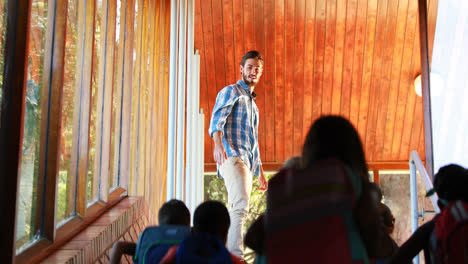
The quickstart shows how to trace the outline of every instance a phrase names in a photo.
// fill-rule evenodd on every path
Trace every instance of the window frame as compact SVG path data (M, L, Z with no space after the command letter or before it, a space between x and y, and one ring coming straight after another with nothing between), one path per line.
M40 232L40 237L27 248L16 255L16 213L20 178L21 154L23 135L24 104L26 93L28 46L30 30L29 18L31 14L32 1L27 0L8 1L5 50L5 60L4 85L1 89L4 96L0 132L0 169L11 177L1 177L0 218L4 226L12 226L1 237L1 255L10 262L21 263L40 260L58 248L92 222L105 211L120 201L127 192L130 163L128 150L130 145L130 125L131 113L126 109L131 109L133 39L134 33L132 9L125 8L135 3L135 0L121 0L121 21L119 57L116 52L108 53L104 60L107 67L105 87L98 90L112 91L114 83L114 62L119 66L118 74L124 75L116 79L121 83L115 87L121 90L121 97L117 98L122 104L118 124L119 138L123 139L116 142L115 147L120 150L115 161L118 172L116 187L109 190L107 176L109 170L108 166L97 165L100 169L102 184L97 201L88 206L86 198L88 155L89 146L88 137L89 129L90 95L92 80L92 61L94 46L94 19L96 0L79 0L77 54L77 76L73 87L80 90L74 92L73 103L75 108L81 110L73 112L73 138L70 174L75 201L74 210L76 214L57 228L56 211L59 166L61 118L65 56L66 29L68 0L48 1L48 25L45 37L45 51L43 68L42 115L40 134L40 151L35 224ZM103 8L112 15L104 17L106 24L104 44L107 48L109 34L115 37L116 9L116 0L103 0ZM112 96L103 99L104 119L111 113ZM102 127L110 132L110 122ZM99 147L99 152L110 154L109 147L105 152ZM115 49L115 41L111 44L111 49ZM109 24L115 30L107 30Z

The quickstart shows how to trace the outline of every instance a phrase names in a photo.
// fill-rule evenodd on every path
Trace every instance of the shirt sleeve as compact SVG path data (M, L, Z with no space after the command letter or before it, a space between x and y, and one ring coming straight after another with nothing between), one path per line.
M227 119L230 114L235 103L236 98L234 90L231 86L227 86L218 93L215 105L213 110L209 129L209 133L212 138L214 132L219 131L224 131L224 127Z

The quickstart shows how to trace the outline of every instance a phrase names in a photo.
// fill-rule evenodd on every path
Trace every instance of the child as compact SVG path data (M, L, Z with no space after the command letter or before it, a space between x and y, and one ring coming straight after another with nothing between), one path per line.
M379 244L377 250L376 254L375 259L377 259L376 263L386 263L387 260L397 252L398 246L390 236L393 232L394 228L395 219L389 207L381 202L383 196L381 190L378 185L374 183L370 183L370 189L377 194L377 198L379 202L380 219L381 221L382 236Z
M228 252L225 246L227 239L228 230L230 225L230 219L228 211L224 204L217 201L206 201L198 206L194 214L194 221L193 234L182 242L179 246L173 246L162 260L161 263L193 263L230 263L239 264L243 263L238 257Z
M190 213L184 202L179 200L173 199L163 204L159 211L158 216L159 225L175 225L190 226ZM123 254L134 256L136 248L136 243L124 241L117 241L114 245L111 252L110 259L110 263L115 264L120 263L121 258Z
M264 252L265 254L264 243L265 236L264 229L264 214L261 214L251 225L248 229L246 234L244 238L244 244L253 250L256 254L256 263L261 262L261 259L264 259ZM281 169L300 169L302 160L301 156L296 156L286 160Z
M446 242L442 239L436 239L437 232L444 228L442 219L453 210L444 210L445 208L449 209L453 209L452 205L461 201L460 207L465 207L468 200L468 192L466 191L468 187L468 173L463 167L453 164L440 168L434 179L434 189L429 191L427 196L437 193L439 199L437 203L442 212L436 216L430 221L418 228L415 232L401 247L397 254L393 257L389 263L401 263L410 262L420 251L424 249L426 263L442 263L440 254L445 254L447 251L440 251L441 246ZM444 262L445 263L464 263L460 261ZM457 244L452 244L450 248L456 248Z

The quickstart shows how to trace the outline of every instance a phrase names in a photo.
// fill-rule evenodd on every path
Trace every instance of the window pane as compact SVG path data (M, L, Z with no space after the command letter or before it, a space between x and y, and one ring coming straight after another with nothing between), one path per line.
M6 38L6 29L7 9L8 1L6 0L2 2L4 3L0 3L0 105L2 101L3 80L4 72L4 50L4 45ZM0 109L0 119L1 117L1 107Z
M123 56L121 49L123 50L124 40L123 32L120 31L124 24L121 25L122 19L120 18L124 18L125 14L121 15L122 1L118 0L117 2L116 19L115 39L114 56L114 78L113 82L112 111L111 134L111 145L109 175L109 188L110 190L118 186L120 147L120 143L119 141L121 129L121 109L123 70L122 72L123 62Z
M75 87L75 83L76 75L81 73L76 70L77 57L78 27L78 0L69 0L68 4L66 29L65 52L65 60L63 86L62 113L61 122L59 176L56 218L59 226L61 221L66 219L72 215L75 211L75 198L76 176L73 172L71 156L72 156L73 132L74 122L79 121L74 119L74 111L79 110L74 108L74 102L75 94L79 93L79 87Z
M102 16L103 12L102 7L102 0L96 0L96 9L94 23L95 23L94 42L93 56L92 79L91 97L90 106L90 121L89 125L90 129L89 138L89 150L88 157L89 161L88 166L87 195L87 199L88 203L95 201L97 198L99 181L98 176L94 178L95 168L96 130L97 108L98 83L100 71L99 70L100 66L99 66L101 55L101 40L104 34L101 30L102 24Z
M141 40L141 28L142 16L140 12L141 5L140 0L135 0L135 16L134 29L135 35L134 39L133 62L133 70L132 99L131 124L131 128L130 165L130 176L129 187L130 193L135 192L137 184L137 177L138 175L136 171L137 170L138 158L137 152L138 146L138 139L139 97L140 79L138 70L139 70L140 50L139 40Z
M27 246L38 232L38 227L40 223L37 220L36 213L38 170L40 143L40 126L42 117L41 108L41 96L43 87L42 78L43 72L44 50L47 26L47 14L48 4L47 0L33 0L31 6L29 46L26 95L22 152L20 184L17 216L16 247L18 252Z

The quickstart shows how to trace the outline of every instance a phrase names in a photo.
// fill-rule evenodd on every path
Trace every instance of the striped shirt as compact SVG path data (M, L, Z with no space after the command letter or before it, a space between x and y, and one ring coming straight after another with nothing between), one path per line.
M210 137L213 137L213 133L217 131L223 132L222 142L228 158L229 157L238 156L243 160L254 176L260 175L260 168L261 162L259 150L258 139L259 112L255 100L256 95L253 91L252 94L244 81L240 80L236 84L230 85L224 88L218 93L215 105L212 114L209 130ZM218 176L221 176L218 169Z

